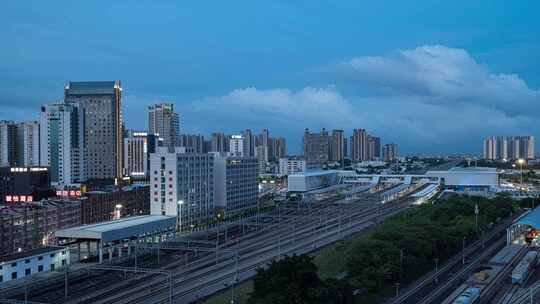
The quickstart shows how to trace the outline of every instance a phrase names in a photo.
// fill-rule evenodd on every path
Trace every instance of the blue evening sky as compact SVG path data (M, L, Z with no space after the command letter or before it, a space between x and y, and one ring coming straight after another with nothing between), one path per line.
M402 153L480 153L482 136L503 134L528 134L540 137L540 124L537 118L540 113L540 1L296 1L107 1L88 1L3 1L0 11L0 119L25 120L38 118L39 105L63 98L63 83L69 80L121 80L124 88L123 111L127 127L141 129L146 127L146 106L161 100L174 101L181 116L181 132L208 134L213 131L236 132L247 127L256 130L268 127L272 136L287 137L289 153L299 153L303 128L342 128L350 135L352 128L366 128L370 133L381 136L383 142L397 142Z

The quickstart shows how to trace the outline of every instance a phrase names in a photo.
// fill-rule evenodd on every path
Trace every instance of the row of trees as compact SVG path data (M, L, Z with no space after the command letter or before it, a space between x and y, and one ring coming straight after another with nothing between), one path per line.
M406 211L387 220L377 227L373 233L353 241L347 255L348 278L353 287L364 290L369 293L375 293L392 284L399 282L403 284L414 280L434 267L436 260L442 262L460 250L464 239L469 240L478 237L481 231L488 225L498 221L512 212L514 206L507 196L498 196L492 200L480 197L454 196L446 200L433 205L423 205ZM478 234L475 219L475 204L479 207L478 224Z
M254 281L254 290L251 294L248 303L253 304L346 304L353 303L353 295L351 286L344 280L333 279L321 280L317 274L318 268L313 262L313 258L307 255L297 256L295 255L278 261L274 261L265 268L258 269Z
M398 282L404 284L414 280L434 267L435 260L442 262L461 250L463 239L470 240L474 239L488 226L499 221L513 212L514 208L530 206L532 202L513 203L508 196L500 195L493 199L478 197L455 196L435 204L428 204L412 208L388 219L376 227L371 233L345 242L346 275L341 279L321 280L317 274L317 267L309 256L293 256L271 264L265 269L259 269L254 280L254 291L251 295L249 303L263 304L270 303L352 303L352 291L368 298ZM475 205L479 207L478 228L475 221Z

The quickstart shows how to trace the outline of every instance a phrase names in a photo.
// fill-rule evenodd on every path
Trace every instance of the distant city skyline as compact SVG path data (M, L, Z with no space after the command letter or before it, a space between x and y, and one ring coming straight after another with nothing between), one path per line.
M304 129L343 129L348 137L354 128L366 128L381 137L381 144L392 142L399 144L400 154L444 154L465 153L482 154L481 139L492 134L530 134L540 139L540 124L536 121L540 110L540 22L535 13L540 7L538 2L487 1L420 2L414 4L346 1L335 3L278 1L262 5L249 2L229 3L197 3L139 3L94 1L90 3L75 4L65 1L46 3L29 1L6 4L0 15L1 39L12 46L0 51L0 120L30 121L39 119L40 106L63 99L62 86L68 81L122 80L122 109L127 128L141 130L147 128L147 107L163 100L172 101L182 120L182 133L210 135L214 131L235 134L248 128L257 132L267 127L273 134L286 137L291 155L302 152L302 133Z

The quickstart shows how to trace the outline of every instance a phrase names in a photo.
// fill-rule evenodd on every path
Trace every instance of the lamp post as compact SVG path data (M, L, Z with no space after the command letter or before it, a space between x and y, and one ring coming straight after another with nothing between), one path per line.
M518 158L518 163L520 166L520 180L521 188L523 188L523 165L525 162L525 160L521 158L519 160Z
M439 258L435 258L434 260L435 264L435 283L438 283L438 266Z
M115 219L120 219L121 215L121 210L122 206L121 204L117 204L115 207Z
M177 217L177 228L178 234L180 234L182 225L182 206L184 203L184 201L182 200L180 200L177 202L179 210L179 215Z

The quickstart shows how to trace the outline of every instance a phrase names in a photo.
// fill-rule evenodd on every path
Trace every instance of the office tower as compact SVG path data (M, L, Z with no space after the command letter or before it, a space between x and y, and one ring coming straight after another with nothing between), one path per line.
M354 129L353 134L351 138L351 155L352 161L356 162L360 162L368 160L367 135L365 129Z
M224 156L215 151L214 166L214 182L215 196L214 194L215 205L217 209L224 212L228 215L241 213L243 211L257 206L258 194L258 159L251 157L246 157Z
M39 122L35 121L30 121L17 124L17 164L21 166L39 166L40 151L40 147Z
M77 105L82 112L83 120L83 128L82 137L84 140L84 159L86 171L86 176L88 180L99 180L122 179L122 169L123 159L122 146L123 142L121 122L121 95L122 89L119 81L96 81L94 82L69 82L65 88L65 103L71 105Z
M241 157L245 156L244 147L244 139L242 135L232 135L230 138L230 147L229 151L232 156Z
M342 130L332 130L331 147L331 160L333 161L342 162L344 157L344 153L343 149L344 143L344 131Z
M283 176L284 175L288 175L293 173L302 172L306 171L306 163L305 158L301 157L283 157L285 158L280 158L279 163L279 174Z
M229 144L227 137L224 133L212 133L211 136L211 152L228 152L229 148L228 144Z
M124 139L124 173L125 175L135 179L145 179L149 177L149 159L150 153L155 153L158 143L158 136L155 134L149 134L144 131L127 130L127 135Z
M17 165L17 124L13 121L0 121L0 167L4 167L15 166Z
M41 106L40 123L40 166L49 166L50 170L51 181L55 184L67 185L86 181L85 143L84 136L84 116L81 109L75 104L66 104L60 102Z
M178 142L178 146L183 147L185 147L187 152L192 153L204 153L208 152L205 149L204 142L205 144L204 136L202 135L184 134L180 134Z
M179 126L180 126L179 115L174 112L174 107L172 103L160 103L148 107L149 123L148 132L151 134L158 134L163 140L162 142L163 146L168 147L172 151L178 143L178 138L180 133Z
M383 156L385 161L389 162L393 161L397 159L398 152L397 148L397 144L396 144L390 143L392 144L385 144L383 147Z
M255 138L250 129L246 129L242 134L242 135L244 139L244 147L245 155L248 157L254 157L255 155Z
M380 160L381 147L380 144L380 139L381 138L369 135L367 137L367 148L368 152L367 159L372 161L375 160Z
M151 186L150 205L151 214L177 216L179 227L187 227L194 228L212 218L214 213L214 154L206 154L185 153L185 149L177 146L174 152L170 152L167 147L160 147L150 157L150 182Z
M287 154L286 146L286 142L285 138L281 137L279 137L275 139L276 148L275 149L275 157L276 159L280 159L286 156Z
M327 131L323 128L320 133L312 133L306 128L304 132L303 142L304 152L304 156L306 159L306 164L308 168L316 168L321 167L325 164L330 160L330 149L331 139Z

